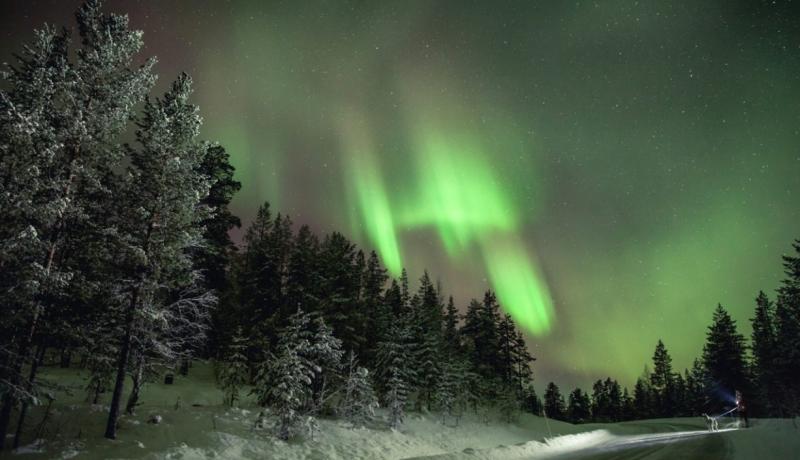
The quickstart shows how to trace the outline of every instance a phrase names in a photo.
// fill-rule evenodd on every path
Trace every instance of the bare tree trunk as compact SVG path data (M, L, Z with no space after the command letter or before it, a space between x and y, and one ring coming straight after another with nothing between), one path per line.
M15 449L19 447L25 419L29 405L29 401L24 401L22 404L19 416L16 430L13 442L13 448ZM31 365L31 367L28 379L28 384L32 386L38 370L39 365L44 358L45 346L40 344L37 348L37 351Z
M134 415L136 407L138 403L140 392L143 382L144 362L144 358L140 355L137 360L136 367L132 375L132 387L131 392L127 401L125 412L130 415Z
M16 401L9 392L2 397L2 408L0 408L0 451L4 448L5 441L12 411Z
M127 364L129 357L132 337L135 307L138 303L139 293L139 288L136 288L132 295L126 314L125 325L125 333L118 358L117 365L116 379L113 392L105 434L104 436L109 439L116 439L116 427L119 414L120 404L123 390Z

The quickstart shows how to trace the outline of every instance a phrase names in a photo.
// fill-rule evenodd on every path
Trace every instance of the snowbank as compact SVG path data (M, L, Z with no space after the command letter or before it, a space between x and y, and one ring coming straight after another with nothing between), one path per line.
M411 414L399 431L382 428L352 428L343 422L331 420L320 420L320 433L316 439L299 442L283 442L263 433L249 433L215 432L207 434L213 438L209 447L176 446L164 452L153 453L149 458L224 458L266 458L292 460L299 459L403 459L441 455L446 458L449 453L496 448L502 449L511 444L525 444L533 438L543 439L550 430L556 433L575 432L579 428L561 422L547 421L538 417L523 415L519 422L513 424L493 422L485 423L479 416L466 415L457 426L442 425L438 416L422 414ZM554 450L559 448L557 443L550 446ZM532 444L549 445L536 442Z

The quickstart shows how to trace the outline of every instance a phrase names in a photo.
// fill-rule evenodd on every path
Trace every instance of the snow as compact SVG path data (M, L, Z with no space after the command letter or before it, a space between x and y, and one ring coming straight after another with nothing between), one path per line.
M448 417L448 425L442 425L440 413L409 412L397 431L387 427L388 408L377 410L376 422L359 429L342 420L322 417L314 440L294 438L288 442L277 440L269 430L254 429L254 422L261 410L254 403L253 397L243 397L243 407L229 408L222 405L223 393L215 386L211 365L198 363L192 370L189 378L177 377L174 385L148 384L143 391L143 403L136 416L122 417L118 440L112 441L101 438L106 417L81 401L86 395L79 390L85 385L85 376L74 370L46 369L48 378L74 386L77 391L59 396L48 434L58 433L44 443L29 445L18 451L18 457L28 460L51 458L141 458L158 459L233 458L307 459L399 459L410 458L469 459L590 458L593 451L608 456L608 449L632 452L653 446L666 455L654 458L685 458L672 451L697 445L701 449L724 449L727 459L796 459L800 448L800 420L752 420L753 428L727 431L733 418L721 424L722 431L713 434L706 431L701 417L639 421L614 424L572 425L523 413L515 423L501 422L500 414L466 413L456 427ZM155 413L164 416L160 425L143 423ZM40 418L42 407L33 408L32 420ZM175 409L175 401L179 396L184 403L179 409Z
M776 460L796 460L800 451L800 420L774 419L754 420L751 428L739 429L735 422L728 423L727 427L713 433L703 429L698 419L673 419L638 421L627 424L607 425L607 429L599 429L581 433L558 436L541 442L533 441L512 446L503 446L482 450L469 449L463 452L427 457L431 459L443 460L464 458L486 460L543 459L556 457L564 460L572 458L589 459L596 455L608 458L609 452L614 452L616 458L640 458L643 449L648 449L649 458L682 458L680 447L686 447L682 443L692 440L699 441L721 437L726 458L734 460L750 460L757 458ZM696 424L697 429L653 433L648 431L655 428L685 427L689 424ZM716 446L716 444L696 445L698 450L692 452L701 455L710 453L702 449ZM620 434L620 432L643 431L647 434ZM585 427L596 427L605 425L593 424Z
M733 435L728 437L733 455L734 460L750 460L758 458L765 459L795 459L800 458L800 419L774 419L754 420L752 429L739 430Z
M344 421L320 419L321 429L316 441L282 442L263 434L250 435L221 432L213 433L212 448L188 447L177 447L151 458L250 458L259 457L291 460L304 459L397 459L447 454L472 449L487 449L504 445L521 443L536 438L543 439L547 432L547 423L539 417L524 415L518 424L494 423L485 424L479 416L467 415L457 427L441 425L439 414L425 414L411 413L398 431L381 428L353 428ZM578 427L555 421L550 421L551 429L567 432L578 431Z

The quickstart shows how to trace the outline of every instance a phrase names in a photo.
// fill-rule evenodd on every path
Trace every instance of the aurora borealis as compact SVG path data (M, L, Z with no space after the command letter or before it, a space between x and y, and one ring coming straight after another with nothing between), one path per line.
M550 380L580 384L609 374L630 385L650 358L657 339L662 338L680 369L699 354L713 308L721 301L748 334L753 301L759 289L772 292L781 276L780 256L800 234L800 20L790 5L749 1L469 2L277 2L255 1L129 2L107 1L108 10L129 12L132 25L145 31L146 54L159 56L160 87L184 69L196 80L196 99L205 118L202 135L226 146L243 186L232 207L247 223L262 201L321 232L339 230L365 248L375 249L394 276L405 266L414 278L427 268L462 307L489 287L497 290L499 300L529 330L538 388ZM66 23L79 1L2 2L3 62L37 25Z

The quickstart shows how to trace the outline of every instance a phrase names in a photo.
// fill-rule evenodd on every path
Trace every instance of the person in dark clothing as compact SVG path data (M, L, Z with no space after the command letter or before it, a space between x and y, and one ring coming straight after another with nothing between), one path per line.
M736 390L736 403L739 421L739 426L749 427L749 422L747 412L747 408L741 392L742 391Z

